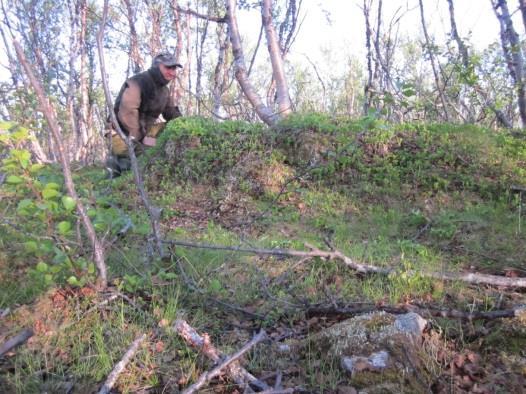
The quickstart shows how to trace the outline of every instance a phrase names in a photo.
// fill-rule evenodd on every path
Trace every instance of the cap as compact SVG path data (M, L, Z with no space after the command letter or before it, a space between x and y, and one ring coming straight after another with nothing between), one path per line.
M181 64L177 62L177 60L175 56L169 53L163 53L156 55L153 60L152 65L154 67L160 65L158 64L163 64L166 66L171 67L176 66L174 67L184 68Z

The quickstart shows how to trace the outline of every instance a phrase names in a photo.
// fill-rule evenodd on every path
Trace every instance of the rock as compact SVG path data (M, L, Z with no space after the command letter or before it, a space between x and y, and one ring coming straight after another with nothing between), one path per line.
M413 312L398 316L382 312L376 312L358 316L338 323L312 337L309 342L310 349L317 348L328 357L338 362L341 367L350 377L350 383L360 392L364 391L372 394L378 392L426 392L429 382L425 381L428 373L421 358L426 357L421 345L422 333L428 322L417 314Z
M427 324L427 320L426 320L416 313L412 312L407 313L397 317L394 323L395 327L401 332L407 333L417 338L420 338Z
M349 357L342 357L341 362L342 368L349 372L353 375L358 372L366 370L371 371L380 371L388 367L389 359L390 361L389 353L383 349L382 351L373 353L368 357L355 356Z
M337 394L358 394L358 392L354 387L350 386L342 386L337 388Z

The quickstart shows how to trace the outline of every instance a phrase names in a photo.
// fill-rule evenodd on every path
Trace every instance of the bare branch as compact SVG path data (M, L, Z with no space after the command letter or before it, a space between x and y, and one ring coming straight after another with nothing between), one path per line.
M134 341L125 354L119 363L117 363L105 382L97 394L109 394L111 390L115 384L120 374L123 372L127 365L134 356L142 342L147 338L146 334L143 334Z
M189 9L185 9L179 6L174 7L178 12L191 15L197 18L219 23L226 23L227 21L227 17L226 15L221 17L206 15L199 13L196 11Z
M172 240L174 241L163 241L175 245L198 248L221 250L226 250L249 253L299 257L316 257L325 258L331 260L335 259L343 261L343 263L352 269L362 274L376 274L387 275L397 273L396 269L387 267L380 267L356 262L339 251L332 251L328 252L312 247L310 252L284 249L269 249L247 248L232 246L228 246L201 244ZM526 278L515 278L477 273L432 272L420 271L411 271L405 271L405 275L428 277L440 280L455 281L455 280L462 281L473 284L483 284L506 287L526 288Z
M184 320L178 319L173 326L176 332L191 346L199 350L207 357L215 363L219 363L224 357L210 342L210 340L207 334L202 336ZM234 358L226 365L222 366L221 370L227 367L227 372L236 383L242 387L246 387L249 383L260 390L268 390L269 386L265 383L259 380L247 371L236 361L239 356L236 358ZM252 343L255 339L259 340L250 346L250 347L263 340L266 336L264 332L262 331L250 342L247 345ZM240 351L244 349L243 347Z
M34 335L33 331L30 329L25 329L12 338L0 345L0 357L2 356L9 351L22 344L25 343L28 339Z

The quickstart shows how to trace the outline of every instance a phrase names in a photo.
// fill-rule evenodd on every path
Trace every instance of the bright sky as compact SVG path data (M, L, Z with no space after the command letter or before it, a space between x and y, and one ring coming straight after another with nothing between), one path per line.
M298 37L292 49L291 56L298 61L305 61L304 53L313 61L325 61L321 52L321 48L331 48L337 62L342 61L337 66L344 67L347 56L354 55L365 62L365 46L364 19L362 11L363 0L303 0L302 15L305 19ZM454 0L457 25L462 38L471 33L471 42L478 49L482 49L492 42L498 39L499 30L497 20L492 10L490 0ZM400 35L420 38L422 33L418 4L418 0L383 0L383 13L384 27L388 24L397 10L402 17L400 23ZM447 0L424 0L425 13L429 32L435 36L438 42L444 43L450 28ZM258 9L249 13L240 11L238 16L241 32L248 42L255 43L259 32L261 16ZM525 34L518 11L515 16L515 27L520 35ZM0 66L0 79L4 81L7 77L6 70ZM512 13L516 7L516 1L509 0L509 6ZM377 0L375 0L373 6L373 15L376 14ZM264 53L265 45L260 50L260 55ZM1 56L4 49L0 48Z
M357 0L303 0L302 14L305 18L299 36L293 47L293 51L300 53L305 53L316 58L320 48L334 48L336 52L344 56L351 54L358 56L364 56L365 50L365 25L362 9L363 1ZM462 38L471 35L471 41L476 49L482 49L499 38L499 29L498 22L491 7L490 0L454 0L457 27ZM418 0L383 0L383 24L385 28L395 14L402 17L400 21L400 36L404 35L417 38L422 37L422 32ZM446 0L424 0L424 10L429 33L435 36L438 42L444 42L450 30L448 4ZM250 32L259 29L260 16L253 10L249 17L244 11L239 14L239 21L242 32L246 37L257 37L257 33ZM521 35L523 31L521 20L517 19L514 26ZM377 1L374 1L372 15L376 15ZM510 1L508 1L511 12L516 5Z

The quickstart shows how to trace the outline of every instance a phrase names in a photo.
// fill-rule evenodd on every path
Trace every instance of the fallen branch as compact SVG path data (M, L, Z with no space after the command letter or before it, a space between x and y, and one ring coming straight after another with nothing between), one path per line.
M207 357L215 363L219 363L224 357L210 342L210 340L207 334L201 336L185 321L179 318L174 324L174 329L189 345L199 350ZM271 388L264 382L259 380L243 368L239 363L234 360L232 364L228 365L227 372L238 386L245 387L249 384L261 390L267 390Z
M134 356L142 342L146 339L146 334L143 334L135 340L127 351L122 359L117 363L105 382L97 394L108 394L111 390L116 382L119 376L126 367L129 362Z
M0 357L16 347L26 342L29 338L33 336L34 334L32 330L26 328L18 334L5 342L1 345L0 346Z
M520 307L503 310L497 310L485 312L479 311L469 312L452 309L434 309L422 307L414 305L390 306L379 306L353 307L312 307L307 309L306 314L307 318L318 316L353 316L376 311L383 311L394 314L402 314L410 312L414 312L424 317L438 317L449 318L472 321L475 320L490 320L502 318L510 318L522 316L526 316L526 307Z
M375 266L356 262L339 251L322 251L316 248L311 247L312 251L302 251L282 249L269 249L247 248L232 246L226 246L194 243L174 240L172 241L163 241L171 244L181 246L197 248L219 250L225 250L248 253L274 255L286 257L317 257L332 260L341 260L346 265L352 269L362 274L372 274L372 273L384 275L394 274L398 271L393 268ZM483 284L506 287L526 288L526 278L516 278L476 273L433 272L419 271L403 271L407 276L417 276L428 277L440 280L449 281L462 281L473 284Z
M222 371L236 361L244 354L257 344L265 339L266 339L266 334L262 329L255 337L234 354L227 358L220 364L211 370L206 372L200 376L196 382L185 390L184 389L183 394L190 394L194 393L198 390L205 384L222 373ZM244 383L243 387L247 385Z
M1 310L0 308L0 318L2 319L8 316L11 311L9 307L8 308Z

